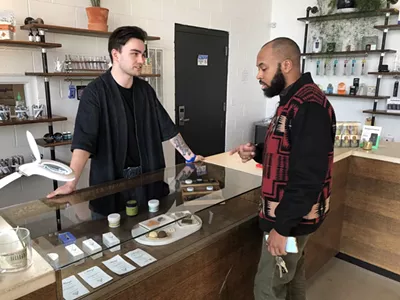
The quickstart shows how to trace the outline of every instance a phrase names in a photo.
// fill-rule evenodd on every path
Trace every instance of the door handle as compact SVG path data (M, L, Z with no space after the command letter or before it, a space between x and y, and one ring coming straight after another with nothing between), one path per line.
M184 126L186 122L189 122L190 120L189 118L185 118L185 108L184 106L180 106L178 107L179 119L179 126Z

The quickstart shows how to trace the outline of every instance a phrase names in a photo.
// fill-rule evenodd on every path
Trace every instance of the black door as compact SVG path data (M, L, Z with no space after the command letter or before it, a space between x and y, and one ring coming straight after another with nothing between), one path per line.
M225 133L228 59L228 43L229 37L227 32L180 25L175 24L175 53L176 123L179 127L180 132L188 145L194 153L205 156L221 153L225 150ZM181 163L185 161L177 151L176 162Z

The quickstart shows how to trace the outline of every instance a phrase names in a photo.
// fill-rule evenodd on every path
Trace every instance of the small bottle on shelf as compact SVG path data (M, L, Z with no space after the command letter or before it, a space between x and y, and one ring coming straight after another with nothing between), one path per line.
M30 42L34 42L35 39L33 33L31 29L28 36L28 38Z
M38 34L39 32L40 38L40 42L45 43L45 33L43 29L39 29Z
M38 30L35 36L35 42L41 42L41 38Z

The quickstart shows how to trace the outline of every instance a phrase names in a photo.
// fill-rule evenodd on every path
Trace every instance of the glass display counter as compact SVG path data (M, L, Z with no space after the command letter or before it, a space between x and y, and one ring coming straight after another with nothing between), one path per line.
M77 299L85 297L105 299L127 287L127 279L132 288L147 276L156 274L161 268L178 263L179 259L188 255L211 237L224 231L244 220L257 215L260 177L212 164L202 163L196 164L180 165L144 175L130 180L124 179L80 190L72 194L52 199L37 200L0 210L0 214L12 227L22 227L30 230L33 248L53 267L57 274L57 291L59 299ZM61 213L61 231L57 231L56 214L58 208ZM182 257L176 257L177 253L181 253Z

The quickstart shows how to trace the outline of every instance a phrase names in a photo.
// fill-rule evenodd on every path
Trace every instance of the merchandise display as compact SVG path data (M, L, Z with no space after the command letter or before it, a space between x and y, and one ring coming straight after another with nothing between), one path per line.
M336 129L335 143L335 147L350 148L357 148L360 146L361 124L360 122L337 122Z

